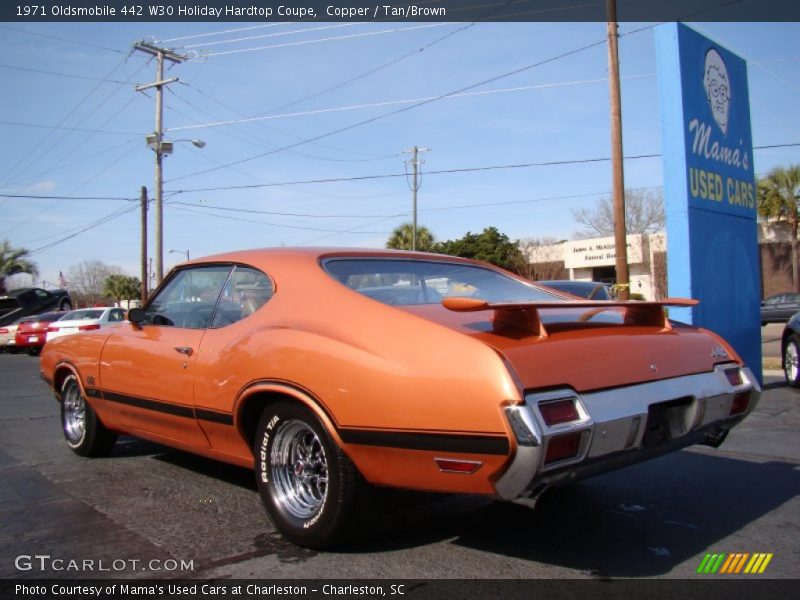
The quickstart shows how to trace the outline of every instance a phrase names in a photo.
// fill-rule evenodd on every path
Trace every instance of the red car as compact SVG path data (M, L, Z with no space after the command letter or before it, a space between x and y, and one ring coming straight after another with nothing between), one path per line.
M47 330L49 325L59 319L66 314L66 311L59 311L39 314L22 319L19 323L15 338L15 344L17 349L26 350L30 355L35 356L40 353L46 341Z

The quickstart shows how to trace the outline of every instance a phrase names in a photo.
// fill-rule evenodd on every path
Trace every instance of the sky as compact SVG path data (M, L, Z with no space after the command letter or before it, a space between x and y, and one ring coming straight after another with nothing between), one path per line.
M404 149L424 147L418 221L443 241L494 226L513 239L536 237L570 239L578 228L571 211L593 206L611 190L611 172L610 153L606 23L406 23L399 25L352 23L44 23L0 24L0 74L4 83L0 101L0 195L59 196L55 198L0 197L0 239L28 249L40 272L36 282L56 283L60 273L85 260L99 260L139 276L139 189L145 185L153 198L154 156L143 138L154 129L154 92L134 92L134 86L155 80L155 65L146 54L129 52L143 38L191 56L166 74L180 79L165 91L164 126L176 149L164 162L164 270L183 260L231 250L271 246L328 246L383 247L393 227L410 220L412 199ZM748 61L753 145L800 144L800 23L689 23ZM626 188L659 188L663 182L653 23L621 23L619 41ZM800 162L799 146L754 151L755 173ZM445 171L531 163L561 164L441 173ZM31 278L17 277L12 283L29 286ZM154 251L151 209L149 250ZM201 150L190 144L192 139L206 142Z

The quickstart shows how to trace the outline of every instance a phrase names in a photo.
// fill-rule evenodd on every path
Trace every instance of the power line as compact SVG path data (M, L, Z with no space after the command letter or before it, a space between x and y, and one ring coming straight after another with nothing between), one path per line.
M30 251L28 255L34 255L78 236L79 235L106 223L119 217L137 210L139 205L133 204L131 206L118 209L112 213L94 222L82 227L76 231L60 239Z
M51 199L66 200L75 200L92 201L103 200L126 201L138 201L138 198L131 197L111 196L83 196L49 195L17 194L12 194L0 193L0 197L7 198L30 199L43 199L47 200Z
M205 56L209 57L245 53L264 50L320 43L358 38L369 37L393 33L401 33L415 30L426 29L448 25L450 23L431 23L433 24L420 25L403 28L397 28L372 32L368 32L323 38L311 40L307 40L249 48L210 53Z
M260 123L266 120L270 120L355 110L388 106L402 104L410 104L437 99L437 95L426 97L383 101L372 103L366 103L276 115L265 115L253 117L247 117L240 119L205 123L169 128L168 131L183 131L222 126L227 126L252 122ZM563 87L607 82L608 78L596 78L592 79L536 84L489 90L468 92L448 95L447 99L498 94L541 89L549 89ZM621 77L626 80L652 77L656 73L646 73ZM397 157L394 154L391 158Z
M170 204L191 207L241 213L254 214L261 214L277 216L297 217L306 218L377 218L402 216L408 213L388 214L353 214L349 215L343 214L322 214L298 213L271 211L252 209L247 209L205 204L199 205L185 202L175 201L171 201Z
M76 79L98 81L105 83L127 85L127 82L113 79L106 79L84 75L52 71L5 64L0 64L0 68L29 72Z
M34 36L58 40L65 43L98 49L121 54L128 55L127 51L116 49L75 40L72 40L49 34L22 29L3 24L5 25L0 25L2 28L19 32Z
M334 162L367 162L395 158L397 154L381 156L373 158L334 158L315 155L302 152L295 150L288 151L302 157L318 160ZM230 127L236 131L241 133L249 139L233 136L228 131L227 134L235 139L264 148L276 148L277 144L270 143L251 133L235 127L235 123L229 123ZM198 107L170 88L167 89L177 98L195 110L212 118L216 118L206 110ZM300 137L273 126L269 126L265 124L260 124L267 129L297 139L301 139ZM351 152L348 150L321 144L319 146L326 147L346 152ZM188 118L192 118L172 108L177 112ZM235 109L228 107L228 109L238 113ZM184 84L193 89L198 90L188 84ZM174 131L170 127L167 131Z
M0 121L0 125L36 128L74 132L89 132L101 134L122 135L145 135L141 132L137 132L113 130L103 130L74 127L66 127L58 125L45 125L41 124L7 121Z
M247 219L211 213L206 213L188 208L178 207L173 207L177 210L208 216L249 223L254 224L258 224L282 228L311 231L340 233L341 231L332 229L279 224L272 222L268 222L259 220ZM387 232L365 231L360 233L377 234L382 234ZM167 202L167 204L172 206L175 203Z
M336 178L326 178L233 186L225 186L176 190L171 193L187 193L274 187L308 184L316 184L370 180L392 178L405 178L407 173L376 174ZM592 158L508 164L434 170L426 171L426 175L435 175L523 168L556 166L576 164L584 164L611 161L610 157ZM625 160L631 160L661 157L660 153L627 156Z
M203 37L207 37L243 31L286 25L288 23L270 23L268 24L264 24L232 29L225 30L217 32L212 32L185 36L159 40L159 43L164 43L189 39L193 39Z
M584 51L605 44L605 40L601 40L536 62L458 89L435 98L404 107L343 127L270 151L239 160L211 169L195 172L172 179L174 181L218 170L226 167L240 164L296 147L301 145L329 137L392 116L406 112L419 107L448 97L454 94L462 93L489 83L503 79Z
M345 27L351 27L357 25L361 25L362 23L355 22L353 23L348 23L322 26L297 30L266 34L262 35L214 41L205 43L181 46L182 49L186 49L211 46L223 44L236 43L245 41L290 35L298 33L304 33L321 30L334 29Z
M0 180L7 182L7 177L12 173L41 147L50 137L53 133L54 129L50 130L41 140L6 171L0 178ZM74 114L80 109L83 105L101 86L103 82L98 82L67 114L55 127L61 127ZM123 60L118 63L103 79L109 78L119 69L124 65L127 60L127 55Z

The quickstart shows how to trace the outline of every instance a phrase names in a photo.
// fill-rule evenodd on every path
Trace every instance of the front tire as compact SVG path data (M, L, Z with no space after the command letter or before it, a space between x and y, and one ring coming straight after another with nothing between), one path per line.
M800 387L800 339L796 334L791 334L788 338L783 351L783 365L785 377L790 386L796 387Z
M308 409L298 404L285 402L269 405L261 415L255 440L254 450L257 482L263 503L275 526L286 539L300 546L319 549L340 543L352 534L353 518L357 512L356 507L364 493L366 485L355 466L336 444L318 418Z
M61 409L62 427L67 444L76 454L87 457L98 457L108 455L116 444L117 434L107 429L102 423L90 405L85 401L76 377L70 374L65 380L62 386L61 397Z

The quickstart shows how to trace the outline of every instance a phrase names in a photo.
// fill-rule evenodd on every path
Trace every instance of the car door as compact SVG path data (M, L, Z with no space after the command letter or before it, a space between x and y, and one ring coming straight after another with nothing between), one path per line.
M102 394L108 410L113 410L126 430L137 431L186 444L207 447L208 442L197 422L194 409L193 388L198 351L223 287L231 270L232 265L199 265L174 271L144 308L149 319L141 324L125 322L113 330L104 347L100 367Z
M272 298L274 291L274 283L268 275L250 266L237 265L227 281L210 326L202 340L197 366L198 375L195 381L195 407L199 423L215 450L235 455L249 450L241 445L241 437L234 434L234 405L237 394L248 382L245 371L240 365L245 361L252 360L253 344L252 335L256 321L252 316L263 308ZM265 360L262 374L266 376L277 375L274 365Z

